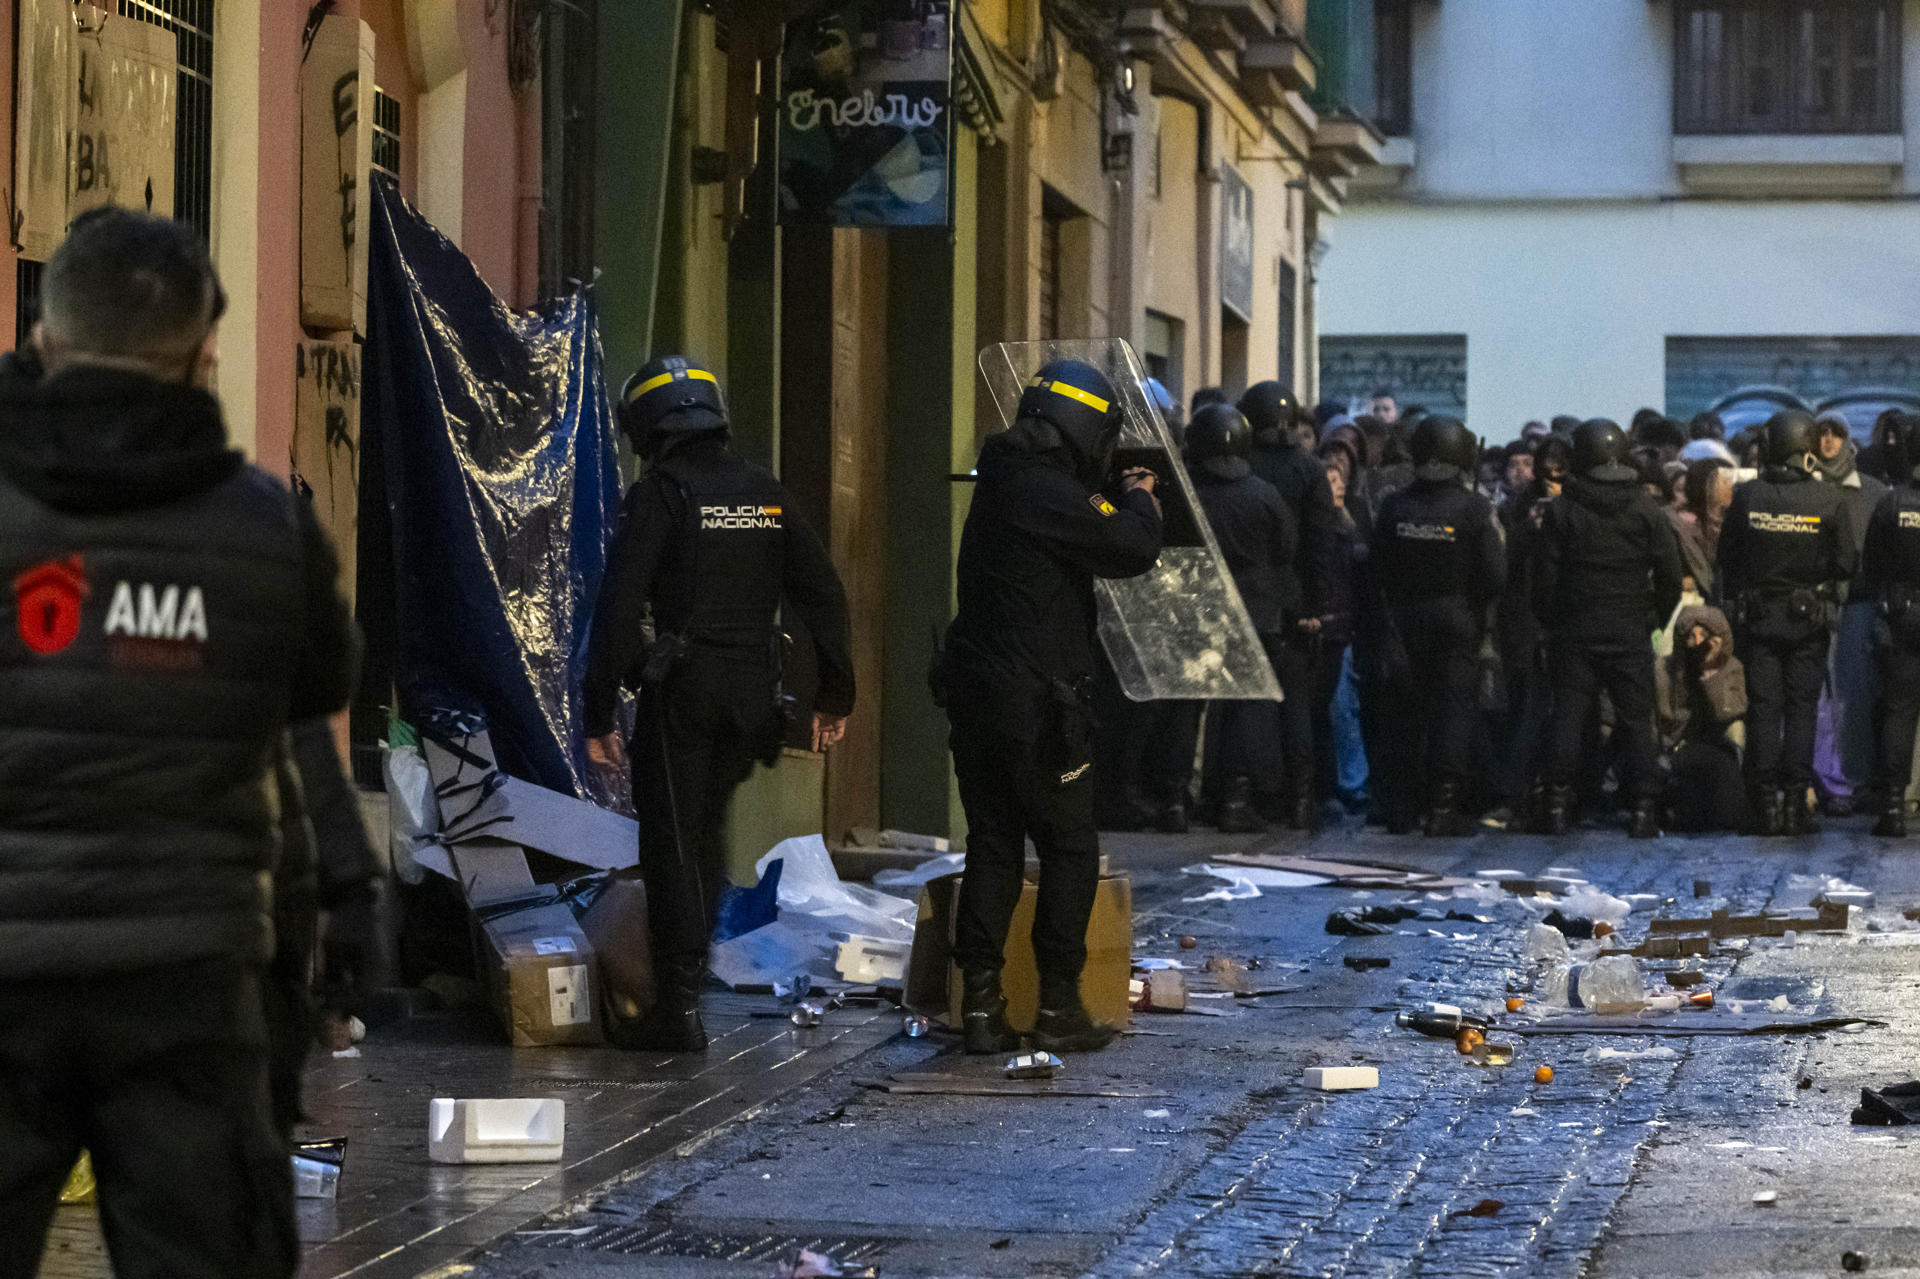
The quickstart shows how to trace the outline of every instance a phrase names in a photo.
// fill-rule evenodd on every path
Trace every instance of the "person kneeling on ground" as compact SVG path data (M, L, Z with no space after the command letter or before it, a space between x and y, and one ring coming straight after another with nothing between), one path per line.
M1709 606L1691 606L1680 611L1674 630L1677 641L1671 654L1657 666L1657 710L1665 763L1670 773L1668 827L1678 832L1743 831L1748 818L1741 768L1747 698L1744 667L1734 655L1732 629L1722 611Z

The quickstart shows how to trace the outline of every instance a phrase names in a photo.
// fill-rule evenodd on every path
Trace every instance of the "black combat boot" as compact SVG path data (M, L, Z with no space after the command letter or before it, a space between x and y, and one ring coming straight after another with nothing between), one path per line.
M1782 807L1782 832L1789 836L1799 837L1819 833L1819 823L1804 791L1785 797Z
M1780 836L1784 830L1784 819L1780 793L1770 787L1754 788L1750 796L1751 817L1752 821L1750 834L1765 837Z
M1661 833L1657 804L1654 800L1642 798L1634 802L1628 824L1628 836L1634 839L1657 839Z
M1474 823L1461 812L1458 805L1458 784L1449 780L1435 784L1433 802L1424 825L1424 836L1440 838L1462 837L1474 833Z
M1113 1028L1097 1024L1092 1021L1079 995L1079 975L1050 974L1043 971L1040 975L1039 1010L1031 1040L1034 1048L1060 1054L1098 1051L1109 1044L1117 1032Z
M663 958L657 969L658 996L652 1008L639 1018L608 1026L608 1041L622 1049L677 1052L702 1052L709 1046L699 1010L699 1001L706 981L705 956Z
M1896 794L1884 803L1881 815L1873 828L1872 833L1876 837L1892 839L1905 838L1907 833L1905 804L1903 798Z
M1542 796L1535 828L1536 833L1556 837L1566 835L1572 826L1573 790L1570 786L1554 785L1546 788Z
M1187 808L1184 802L1176 800L1161 808L1155 818L1155 829L1162 833L1183 835L1189 833L1190 823Z
M1216 825L1220 833L1239 834L1263 833L1267 825L1253 805L1251 779L1244 777L1236 777L1230 781L1219 806Z
M1288 816L1288 824L1290 828L1310 834L1317 833L1321 826L1321 812L1319 803L1314 797L1311 790L1296 792L1291 801Z
M970 1054L987 1054L1015 1051L1019 1046L1019 1039L1006 1020L1006 1001L1002 992L1000 974L997 970L963 970L962 1025L965 1051Z

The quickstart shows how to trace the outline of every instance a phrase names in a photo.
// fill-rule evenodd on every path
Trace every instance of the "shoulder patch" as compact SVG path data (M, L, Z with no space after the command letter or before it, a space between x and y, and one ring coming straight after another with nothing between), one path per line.
M1117 513L1117 508L1100 493L1095 493L1089 496L1089 502L1098 513L1105 517L1109 517Z

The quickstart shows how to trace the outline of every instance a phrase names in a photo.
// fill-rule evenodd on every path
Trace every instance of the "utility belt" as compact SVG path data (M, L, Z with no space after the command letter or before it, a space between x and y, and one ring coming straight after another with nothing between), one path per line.
M1837 592L1831 584L1786 588L1763 588L1743 593L1734 599L1731 620L1735 626L1762 641L1792 643L1805 641L1832 630L1837 623L1839 612Z
M781 750L797 733L801 717L798 699L785 688L785 669L792 646L792 636L774 629L766 639L772 698L772 718L766 738L754 750L754 757L770 766L777 761ZM707 638L682 632L670 632L657 636L648 650L641 677L643 690L657 693L666 683L674 671ZM731 648L751 648L756 644L752 637L742 637L742 642L716 645Z

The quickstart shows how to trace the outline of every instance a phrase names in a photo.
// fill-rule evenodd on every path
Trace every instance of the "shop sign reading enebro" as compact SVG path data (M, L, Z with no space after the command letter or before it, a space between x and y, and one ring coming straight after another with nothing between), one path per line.
M886 227L951 225L951 0L826 0L788 21L782 55L778 134L780 223Z

